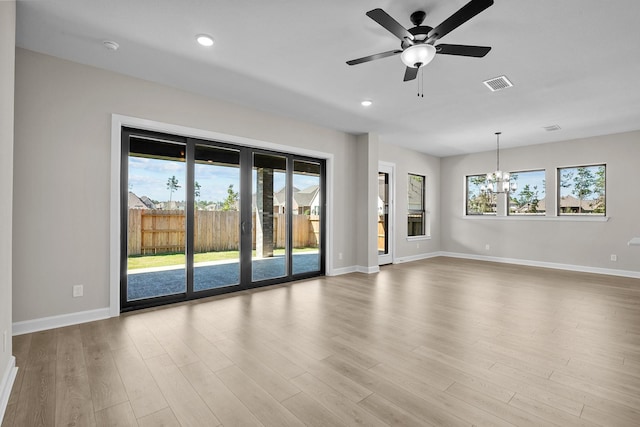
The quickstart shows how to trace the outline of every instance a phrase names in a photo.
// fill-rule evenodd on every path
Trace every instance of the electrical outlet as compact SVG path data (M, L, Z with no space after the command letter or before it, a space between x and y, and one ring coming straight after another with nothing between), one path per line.
M417 243L417 247L419 250L420 246L420 243Z
M340 252L338 255L338 259L341 260L343 259L343 253Z
M490 249L490 244L487 243L485 246L485 250L489 251Z
M611 254L610 259L612 262L616 262L617 260L617 255L615 254Z
M74 285L73 288L73 297L82 297L83 295L83 285Z

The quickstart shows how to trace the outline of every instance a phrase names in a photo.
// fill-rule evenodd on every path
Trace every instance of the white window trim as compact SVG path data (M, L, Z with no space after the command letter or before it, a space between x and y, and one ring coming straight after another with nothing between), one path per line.
M325 159L326 189L326 216L325 223L327 239L325 272L327 276L336 275L333 265L334 241L332 235L334 219L333 209L334 187L333 171L335 154L237 136L151 120L116 114L111 115L111 150L110 215L110 257L109 264L110 302L109 313L112 318L120 315L120 197L121 131L123 126L134 127L140 129L162 132L191 137L222 141L252 147L261 148L318 158Z

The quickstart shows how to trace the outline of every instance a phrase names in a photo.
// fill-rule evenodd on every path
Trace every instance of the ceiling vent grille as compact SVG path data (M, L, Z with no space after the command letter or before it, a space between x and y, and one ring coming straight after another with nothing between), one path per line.
M493 78L492 78L483 82L490 90L494 92L500 90L508 88L514 86L505 75Z
M562 128L559 125L555 124L556 125L545 126L542 128L549 132L554 131L560 130Z

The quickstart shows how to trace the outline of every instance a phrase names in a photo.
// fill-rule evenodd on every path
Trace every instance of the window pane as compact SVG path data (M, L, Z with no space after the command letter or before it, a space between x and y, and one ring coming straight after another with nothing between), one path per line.
M297 274L320 271L320 233L322 217L322 203L320 188L321 167L320 163L300 160L294 160L293 183L292 221L293 234L292 263L293 274Z
M127 284L126 301L133 301L182 293L186 292L185 217L185 185L186 179L185 146L180 144L135 138L131 138L128 159L128 235Z
M425 177L419 175L409 174L408 179L408 191L407 195L408 199L408 227L407 236L421 236L425 235L425 221L424 188Z
M492 215L496 215L496 195L493 193L485 192L481 191L481 187L486 183L486 175L472 175L466 177L466 215L484 215L488 214Z
M287 227L286 218L287 206L286 169L286 157L268 154L255 153L253 157L253 175L252 210L254 214L255 234L255 251L252 257L252 280L257 281L286 276L287 272L286 257Z
M239 210L240 202L239 192L240 184L240 154L238 150L234 150L203 145L196 145L194 172L194 194L195 198L194 221L194 265L193 288L195 292L239 284L240 280L240 214Z
M389 228L389 173L383 172L378 172L378 207L377 212L378 210L378 255L385 255L389 253L389 234L387 231Z
M517 184L517 190L509 192L509 215L544 215L546 211L545 196L545 170L534 170L536 171L510 172L511 182Z
M558 168L558 192L559 196L558 205L558 215L595 215L604 216L606 213L605 193L606 183L606 165L597 165L593 166L586 166L563 168Z

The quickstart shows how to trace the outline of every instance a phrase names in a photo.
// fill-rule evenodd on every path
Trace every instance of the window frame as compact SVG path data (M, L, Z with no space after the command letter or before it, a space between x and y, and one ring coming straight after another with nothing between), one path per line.
M407 239L417 239L429 237L427 223L426 198L426 177L427 176L410 172L407 176L407 223ZM420 178L422 186L420 193L421 197L421 209L411 209L409 201L410 199L410 190L412 177L416 177ZM417 216L421 217L421 234L411 234L410 218Z
M556 170L556 216L564 218L579 217L607 217L607 165L605 161L601 163L597 163L557 167ZM583 212L570 213L562 212L561 202L562 198L562 170L574 169L577 170L583 168L598 168L603 166L604 170L604 180L602 201L603 199L604 208L602 212L595 213ZM594 180L597 179L594 175ZM571 193L568 195L572 195L572 191Z
M541 213L511 213L510 208L510 199L511 191L508 198L507 203L506 215L514 217L529 217L533 218L538 217L543 217L547 215L546 202L545 205L545 211ZM544 197L537 200L540 201L538 202L545 200L547 196L546 179L546 169L527 169L525 170L521 170L510 172L509 173L512 178L515 174L517 176L520 174L534 172L542 172L545 178L543 180L543 185ZM520 190L520 186L516 191Z
M486 174L471 174L465 175L464 182L464 192L465 196L464 205L464 212L465 216L474 217L484 217L482 216L497 217L497 200L495 192L491 195L490 205L493 206L493 211L488 212L470 213L469 206L470 208L469 199L469 177L481 177L486 178Z

